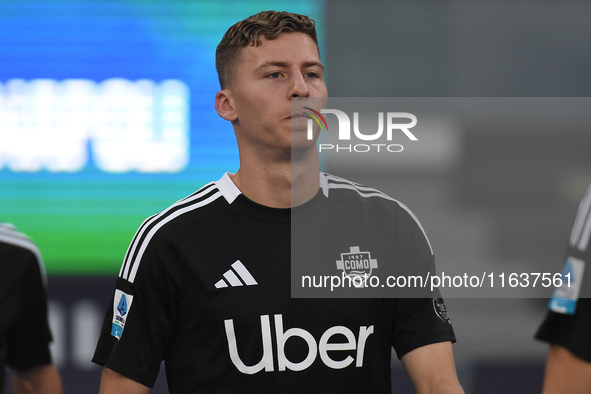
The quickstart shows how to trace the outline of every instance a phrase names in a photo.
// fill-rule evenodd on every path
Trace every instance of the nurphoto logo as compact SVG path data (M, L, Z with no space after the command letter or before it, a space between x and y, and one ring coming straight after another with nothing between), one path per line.
M406 112L377 112L377 131L367 129L367 125L361 131L359 112L353 112L352 128L350 117L343 111L336 109L325 109L315 110L309 107L304 107L303 115L309 117L307 124L307 140L314 140L314 122L325 132L329 132L328 124L323 114L330 114L335 115L338 123L338 143L320 143L318 147L319 152L331 151L336 152L355 152L359 153L374 152L389 152L394 153L403 151L403 145L392 142L394 135L401 133L411 141L418 141L417 137L409 130L417 125L417 118L414 114ZM364 142L357 144L341 144L340 142L355 141L355 139ZM370 114L364 114L364 117L370 118Z

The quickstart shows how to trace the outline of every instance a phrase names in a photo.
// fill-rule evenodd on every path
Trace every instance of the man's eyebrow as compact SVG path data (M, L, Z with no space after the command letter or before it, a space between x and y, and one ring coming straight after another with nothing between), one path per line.
M283 61L276 61L270 60L272 61L266 61L256 68L255 72L257 72L262 69L269 67L278 67L285 68L289 67L291 63ZM301 65L305 68L317 66L324 70L324 67L322 63L317 61L309 61L311 62L306 62Z
M306 68L309 67L313 67L315 66L320 67L323 71L324 69L324 67L322 63L317 61L312 61L310 62L306 62L302 65Z
M256 70L258 71L258 70L269 67L282 67L284 68L289 66L290 65L288 62L280 61L276 61L270 60L272 61L267 61L258 66Z

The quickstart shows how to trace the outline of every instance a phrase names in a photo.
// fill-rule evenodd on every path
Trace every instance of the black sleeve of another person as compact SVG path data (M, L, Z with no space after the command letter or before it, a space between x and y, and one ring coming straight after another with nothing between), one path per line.
M549 311L545 319L537 333L536 338L555 345L559 345L567 349L576 356L586 361L591 363L591 299L587 298L580 298L578 302L575 314L569 315Z
M591 299L588 295L589 288L589 284L591 277L591 268L589 265L589 253L587 253L585 272L581 291L581 295L577 301L575 313L571 315L559 313L549 310L535 337L550 344L559 345L567 349L576 356L588 362L591 362ZM576 257L583 258L582 254L579 252ZM570 254L574 254L571 248Z
M47 305L46 292L37 258L32 252L21 248L20 261L14 263L11 269L20 271L14 284L15 297L15 318L11 327L8 332L7 343L8 343L7 364L14 369L23 370L51 363L49 344L51 340L51 334L47 319Z
M571 315L559 313L549 310L535 337L540 340L556 345L560 345L568 350L574 355L586 361L591 363L591 241L590 237L591 221L591 185L580 205L575 220L566 252L567 257L571 257L583 262L584 266L582 282L580 286L580 291L576 306L575 313Z

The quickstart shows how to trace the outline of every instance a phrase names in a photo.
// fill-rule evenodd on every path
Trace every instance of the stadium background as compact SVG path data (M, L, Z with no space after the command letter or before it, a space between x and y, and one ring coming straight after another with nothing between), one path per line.
M96 392L101 370L89 362L103 315L125 250L141 221L225 172L237 169L237 153L231 126L217 117L213 109L213 98L218 88L214 65L214 50L225 30L234 22L265 8L311 14L318 22L330 95L336 97L572 97L587 97L591 91L589 42L591 5L584 1L506 2L366 1L196 1L0 1L0 220L14 223L37 242L44 256L49 277L51 320L55 336L53 350L68 393ZM537 127L535 133L516 133L498 126L492 119L482 119L469 132L463 131L456 164L443 170L407 167L384 174L359 174L407 204L423 222L438 257L441 261L485 261L503 271L525 264L559 272L566 239L577 204L591 179L591 133L564 127ZM531 338L544 314L545 300L449 299L448 305L459 341L454 347L459 376L467 393L539 393L546 347ZM117 157L98 158L98 153L59 162L71 143L84 144L83 152L98 152L101 135L109 126L127 137L117 147L146 146L157 150L135 155L136 161L120 164ZM138 100L138 106L120 103L128 112L97 128L79 117L97 118L109 103L77 107L69 101L67 80L84 81L73 86L92 92L94 103L108 100L112 92L123 92ZM144 116L146 94L160 106L151 133L133 134L133 119ZM144 166L167 143L184 153L185 161L151 169ZM394 363L393 384L403 393L413 391L398 362ZM27 152L41 152L36 156L19 156L7 147L20 134ZM165 392L163 375L153 392ZM169 79L180 83L167 90L163 83ZM151 80L146 91L137 80ZM72 133L59 133L64 126ZM172 90L173 100L164 100Z

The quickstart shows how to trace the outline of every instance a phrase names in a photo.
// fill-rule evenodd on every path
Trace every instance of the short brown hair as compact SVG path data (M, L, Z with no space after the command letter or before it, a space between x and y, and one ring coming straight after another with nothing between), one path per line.
M233 83L234 75L234 69L240 58L242 49L248 45L255 46L261 45L261 36L269 40L273 40L283 33L289 33L300 32L309 35L318 47L317 37L315 27L315 21L307 16L303 15L286 12L268 11L263 11L247 18L235 24L228 29L217 48L216 53L216 67L221 88L223 89Z

